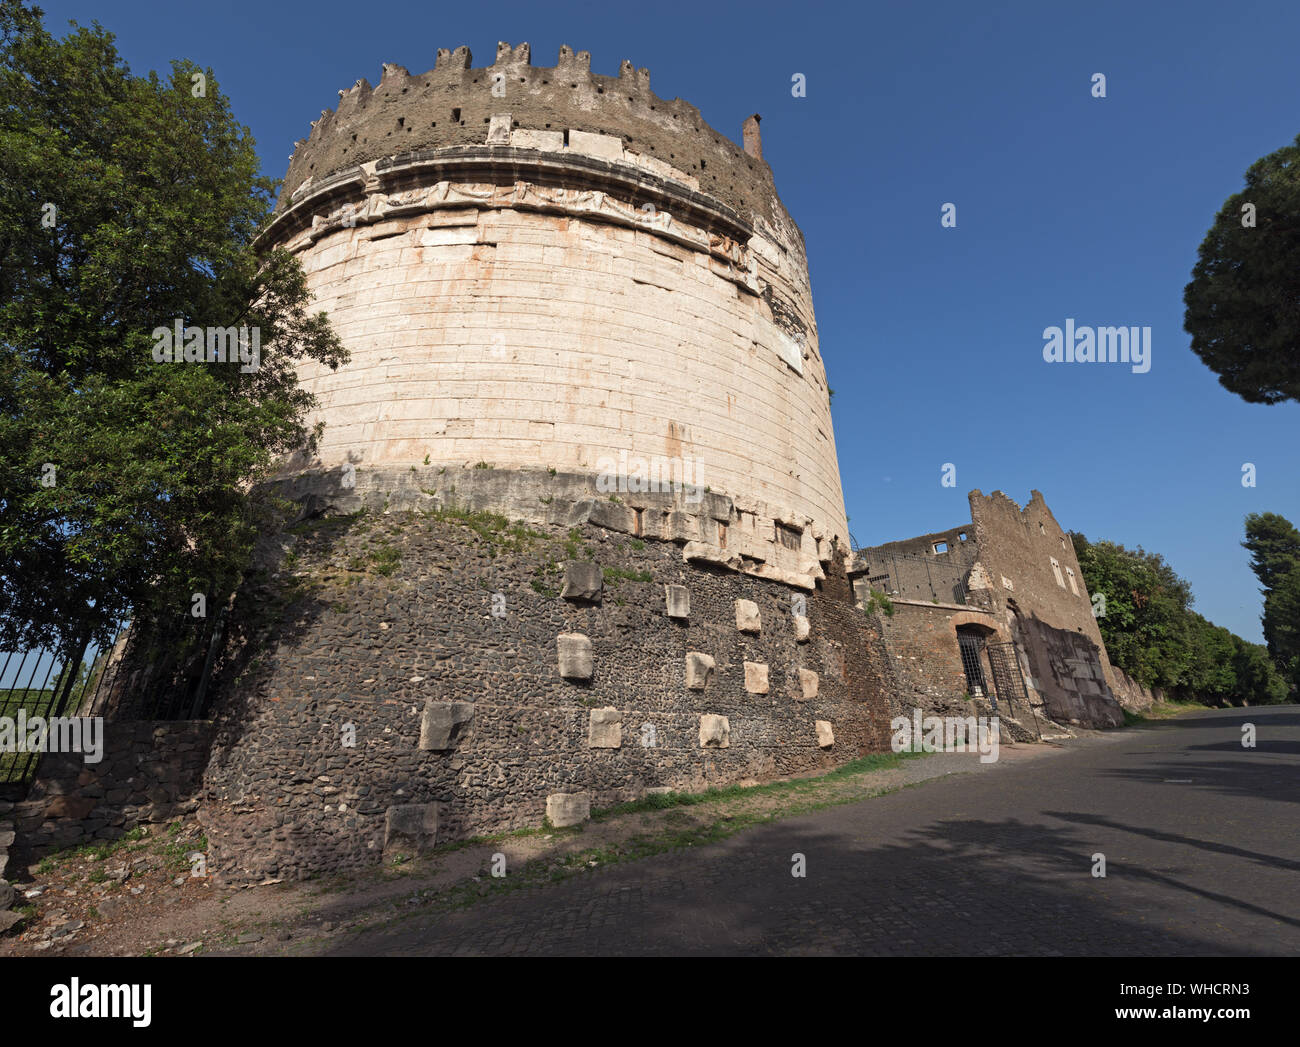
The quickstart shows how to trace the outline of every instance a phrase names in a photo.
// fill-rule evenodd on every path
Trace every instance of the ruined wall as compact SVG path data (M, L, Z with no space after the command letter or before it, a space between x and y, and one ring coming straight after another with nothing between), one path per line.
M218 732L199 813L210 840L212 866L228 879L298 875L377 862L384 848L390 809L436 806L440 840L540 824L551 794L583 792L597 807L640 797L651 787L698 788L825 769L887 745L886 678L878 631L850 602L842 570L811 592L682 558L680 544L620 534L594 525L519 525L483 512L391 512L304 522L292 539L286 566L243 591L231 620L252 623L243 639L260 651L241 679L220 681ZM605 573L596 596L573 566L595 563ZM568 672L590 670L590 679L565 678L561 652ZM343 744L348 723L355 729L355 747Z
M985 497L977 489L969 495L981 566L987 570L994 609L1029 656L1030 678L1025 682L1039 693L1052 719L1095 727L1122 725L1122 713L1106 682L1104 646L1072 544L1036 489L1024 509L1000 491Z
M530 45L499 43L492 66L474 68L469 48L438 49L435 69L416 75L395 64L384 63L380 85L373 87L364 78L340 92L336 111L322 111L307 140L297 143L283 186L280 208L302 195L304 186L366 162L409 153L482 144L494 114L510 112L516 127L563 134L571 129L616 138L622 148L672 166L698 182L698 188L738 211L756 209L766 213L776 195L771 172L760 156L753 156L703 121L697 107L679 98L663 100L650 90L650 72L624 60L617 78L591 73L591 54L561 46L556 67L532 67Z
M497 67L473 71L466 52L442 53L437 69L417 77L390 65L379 87L344 91L337 114L325 114L293 156L279 213L261 243L285 246L302 261L311 291L353 356L337 373L307 362L300 369L303 387L316 395L327 427L318 458L288 463L289 472L475 465L593 474L641 461L683 462L697 483L729 498L753 519L762 562L815 579L800 546L810 541L824 565L847 534L824 367L819 350L802 236L778 200L766 164L708 128L685 102L665 103L648 92L648 74L626 67L619 78L592 77L585 56L566 53L552 71L530 67L525 46L500 50Z
M163 821L196 808L195 796L208 758L213 726L207 721L128 721L105 722L103 757L98 763L87 763L79 753L48 753L43 755L27 798L13 806L11 814L28 857L99 839L115 839L138 824Z
M960 654L957 626L973 625L984 629L992 642L1008 639L1007 635L993 616L978 609L893 600L893 615L883 613L877 616L895 685L891 701L891 715L910 715L914 706L939 716L972 714L966 698L968 685ZM984 658L985 680L991 680L991 671Z
M1108 671L1108 682L1111 692L1125 709L1134 712L1141 712L1150 708L1153 704L1164 700L1164 694L1161 688L1149 688L1135 680L1120 668L1108 662L1106 667Z

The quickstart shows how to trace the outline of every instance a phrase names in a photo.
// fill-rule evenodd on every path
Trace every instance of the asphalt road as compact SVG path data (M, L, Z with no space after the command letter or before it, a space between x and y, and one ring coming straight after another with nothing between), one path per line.
M1011 759L982 769L967 756L963 772L884 796L758 827L719 843L604 869L555 885L486 899L466 910L440 915L414 913L398 925L330 941L333 954L694 955L836 954L841 955L1295 955L1300 952L1300 706L1206 712L1151 727L1109 733L1036 759ZM1256 725L1257 747L1242 747L1244 723ZM793 855L805 855L806 877L792 877ZM1092 875L1097 853L1105 855L1105 878Z

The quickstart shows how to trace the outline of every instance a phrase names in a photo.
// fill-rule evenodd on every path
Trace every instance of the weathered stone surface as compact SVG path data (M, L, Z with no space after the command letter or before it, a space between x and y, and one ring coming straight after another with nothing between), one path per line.
M564 150L563 131L536 130L520 128L513 131L510 143L514 148L531 149L550 152L560 152Z
M768 665L764 663L757 663L747 661L744 663L745 683L746 690L753 694L766 694L769 690L769 672Z
M700 716L699 741L701 748L726 748L730 746L729 731L729 718L725 716L712 714L703 714Z
M814 671L801 668L799 671L799 678L803 699L810 699L818 696L819 688L819 674Z
M810 634L810 624L808 618L804 615L794 615L795 636L797 643L806 643Z
M761 618L759 609L753 601L738 598L735 602L736 626L739 632L758 635L761 631Z
M466 733L474 715L474 704L467 702L436 701L429 698L425 703L421 719L419 749L426 751L442 751L454 748L455 744Z
M289 634L273 632L263 668L235 691L217 695L219 748L205 778L202 820L211 848L210 866L226 883L366 868L382 858L388 806L440 801L439 841L538 825L549 794L586 791L594 808L624 802L651 786L689 790L704 785L799 775L826 768L831 757L808 738L809 715L833 720L841 754L888 746L887 680L876 678L879 625L853 608L843 576L806 598L819 635L801 648L785 621L791 590L777 582L684 565L671 546L566 522L544 479L469 469L442 477L434 467L412 474L414 486L437 487L471 512L485 512L469 483L522 484L547 519L528 523L550 539L524 548L481 537L452 517L379 515L382 504L355 525L303 531L294 570L320 572L365 556L377 533L401 551L400 571L390 577L372 571L335 596L332 612L311 616ZM554 558L576 525L589 552L574 556L653 578L653 584L622 584L599 609L559 600L561 574L537 569ZM423 708L427 698L473 700L473 723L450 752L418 750ZM576 684L557 673L557 635L576 632L601 648L602 672ZM590 747L592 709L617 708L628 727L619 748ZM743 715L725 752L699 744L700 713ZM768 618L761 637L738 634L732 623L736 598L751 598ZM823 684L816 706L785 699L799 665L818 670ZM692 652L709 655L716 665L704 692L685 687L685 657ZM665 616L667 585L684 585L692 599L689 624ZM744 659L771 665L768 696L745 691ZM508 593L508 617L493 617L491 596L500 589ZM356 747L338 745L340 726L356 726ZM831 665L849 659L847 682ZM121 795L117 784L100 775L107 792ZM74 795L81 764L66 784Z
M552 826L560 828L576 825L590 818L590 796L586 791L576 793L559 793L549 794L546 799L546 817Z
M46 809L46 816L50 818L63 818L78 820L86 818L97 805L97 800L65 795L57 797L51 801Z
M834 743L834 737L832 725L829 721L821 720L816 720L815 725L818 745L820 748L827 749L832 747Z
M701 691L706 689L713 676L715 669L715 660L709 655L699 652L688 652L686 656L686 685L688 689Z
M384 853L399 853L410 856L422 854L436 845L439 819L439 804L435 803L394 805L387 808L384 843Z
M590 680L593 672L593 658L591 641L586 635L577 633L559 634L557 641L559 675L567 679L578 680Z
M6 880L0 879L0 912L9 909L13 904L15 897L15 892L13 886Z
M669 618L686 619L690 617L690 591L685 585L665 585L666 599L666 613Z
M491 115L487 140L487 145L511 145L512 118L509 113Z
M602 596L603 580L601 569L599 565L587 562L574 562L566 565L564 585L561 595L564 599L585 602L599 602Z
M589 718L588 743L591 748L620 748L622 742L621 713L616 707L607 707L592 710Z

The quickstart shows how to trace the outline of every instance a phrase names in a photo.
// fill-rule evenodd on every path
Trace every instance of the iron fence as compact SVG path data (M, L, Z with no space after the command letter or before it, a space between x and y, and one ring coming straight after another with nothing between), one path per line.
M14 744L0 748L0 785L24 785L35 775L41 752L27 750L17 739L18 724L67 716L154 720L200 719L208 714L211 697L210 684L224 636L224 611L209 620L186 619L144 627L132 622L119 623L113 643L99 648L82 639L55 649L37 648L0 654L0 715L12 721Z

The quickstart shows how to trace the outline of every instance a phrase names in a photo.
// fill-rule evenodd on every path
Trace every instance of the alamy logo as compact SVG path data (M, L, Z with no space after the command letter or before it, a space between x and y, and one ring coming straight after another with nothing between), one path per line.
M100 763L103 756L103 717L55 717L48 719L38 716L28 718L25 709L19 709L16 717L0 716L0 753L81 753L86 764Z
M602 493L618 493L685 492L685 501L695 503L701 501L704 492L700 482L701 460L655 456L648 459L640 457L629 458L627 451L621 451L617 459L610 456L601 456L597 461L597 490Z
M151 985L118 985L81 984L79 979L74 977L69 984L55 984L51 989L50 1015L55 1018L131 1018L133 1027L142 1028L151 1025Z
M154 341L152 357L156 363L204 363L241 363L241 373L252 373L260 370L260 327L186 327L181 319L175 319L172 327L157 326L150 334Z
M979 751L982 764L998 761L1000 741L1000 725L998 717L953 717L923 716L920 708L914 708L912 718L897 716L891 720L891 747L894 752L922 751L927 752L950 751L954 752Z
M1064 328L1053 326L1044 329L1043 359L1048 362L1093 363L1131 363L1133 373L1148 373L1151 365L1151 327L1076 327L1073 318L1067 318Z

